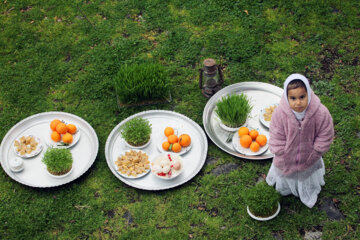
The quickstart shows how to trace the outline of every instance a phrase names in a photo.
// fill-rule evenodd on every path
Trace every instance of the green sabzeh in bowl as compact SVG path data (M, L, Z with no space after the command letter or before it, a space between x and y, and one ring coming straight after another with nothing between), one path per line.
M241 93L242 94L235 94L235 93L221 98L216 104L216 109L215 111L221 121L226 127L233 128L237 128L245 124L251 112L252 107L248 98L245 94Z
M143 146L144 145L150 141L151 134L152 132L152 128L150 123L149 120L140 117L136 117L132 119L123 124L119 129L121 135L128 144L135 147Z
M67 173L72 169L73 159L72 155L69 149L63 148L48 148L43 157L42 162L46 165L47 169L48 172L53 175L59 176L63 175Z

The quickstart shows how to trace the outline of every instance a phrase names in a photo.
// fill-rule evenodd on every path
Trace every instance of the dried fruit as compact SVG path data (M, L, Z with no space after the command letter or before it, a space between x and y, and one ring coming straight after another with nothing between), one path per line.
M259 134L257 130L253 129L249 132L250 137L251 135L252 140L255 140L256 138Z
M249 148L252 142L252 138L248 135L244 135L240 137L240 142L241 146L243 146L245 148Z
M54 131L51 133L51 139L56 142L59 142L61 140L61 136L58 132Z
M261 147L266 145L267 141L267 137L265 135L261 134L257 136L256 141Z
M186 147L190 145L191 143L191 137L187 134L183 134L179 136L179 143L182 147Z
M174 129L171 127L166 127L164 131L165 136L168 137L169 137L169 136L174 134Z
M241 136L250 134L249 133L249 129L246 127L240 127L238 131L238 135Z

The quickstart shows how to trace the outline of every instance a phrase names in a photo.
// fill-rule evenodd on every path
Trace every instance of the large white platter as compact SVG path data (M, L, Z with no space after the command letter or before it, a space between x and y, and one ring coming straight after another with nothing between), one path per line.
M88 170L94 162L98 152L99 145L97 136L93 128L83 119L73 114L62 112L44 112L29 117L19 122L8 131L2 141L0 149L0 159L1 165L5 172L13 179L18 182L31 187L45 188L59 186L70 182L78 178ZM81 137L76 145L71 148L70 149L74 160L72 173L63 178L55 178L50 176L47 172L41 160L48 147L47 144L43 144L44 149L40 154L31 158L24 159L24 170L17 173L11 171L9 165L9 159L17 157L13 149L14 140L23 135L33 135L40 138L43 143L46 143L45 138L50 137L49 130L50 122L54 119L58 119L75 124L81 130Z
M108 136L105 147L105 154L108 166L114 175L123 182L128 185L139 189L148 190L163 190L172 188L183 184L192 179L202 168L206 159L208 147L207 137L201 127L195 122L189 118L181 114L172 111L156 110L152 110L150 111L145 111L131 116L119 123ZM182 132L187 133L191 136L192 144L191 150L182 156L184 167L183 172L177 177L171 180L164 180L158 178L152 174L148 174L142 178L134 179L125 178L118 174L113 162L117 159L118 155L122 152L129 149L126 145L124 140L119 133L119 128L125 123L135 117L141 117L149 120L152 125L151 143L147 147L142 150L149 154L150 161L160 153L157 146L157 140L159 133L163 132L166 126L174 126L179 129L182 129Z
M259 131L268 135L269 129L260 123L260 118L259 114L261 109L271 104L275 104L279 103L284 90L271 84L259 82L242 82L227 86L218 92L210 98L205 107L203 113L203 124L206 132L210 139L222 150L234 156L252 160L260 160L272 158L274 156L269 149L263 154L254 156L242 154L236 151L234 148L231 140L233 136L232 133L226 131L220 127L220 121L215 112L216 106L216 102L227 95L235 93L239 94L243 93L249 97L251 105L253 106L250 117L247 121L247 125L252 128L259 129ZM230 139L230 141L226 140Z

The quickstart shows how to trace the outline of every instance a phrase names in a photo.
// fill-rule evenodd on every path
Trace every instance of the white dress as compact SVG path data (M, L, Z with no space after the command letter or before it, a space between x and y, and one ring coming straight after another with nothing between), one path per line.
M271 186L275 185L275 189L282 195L284 196L292 194L300 198L301 202L305 204L307 207L312 208L315 204L317 200L317 197L321 190L321 186L325 185L324 179L325 171L324 163L322 157L309 168L304 171L294 173L290 175L286 176L282 175L280 170L272 164L270 169L266 178L266 182Z

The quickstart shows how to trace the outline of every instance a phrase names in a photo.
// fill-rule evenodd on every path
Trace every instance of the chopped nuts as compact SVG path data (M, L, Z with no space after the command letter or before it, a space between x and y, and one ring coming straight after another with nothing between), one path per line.
M36 150L39 143L37 142L33 136L22 136L19 140L15 140L14 143L15 148L16 146L16 151L20 153L20 155L30 154L31 152Z
M138 151L130 150L123 155L119 156L115 163L118 167L118 171L122 174L130 176L135 177L140 174L147 172L150 168L150 162L148 159L148 155L142 151Z
M275 105L271 106L269 108L265 108L265 113L263 114L265 122L266 121L271 121L271 118L273 113L277 106Z

